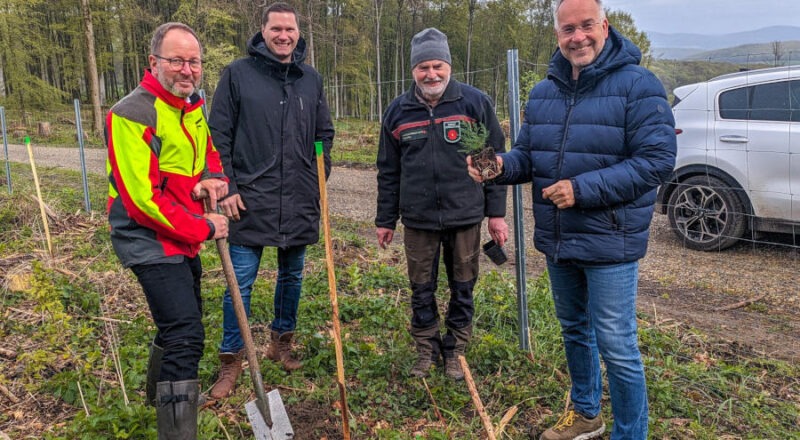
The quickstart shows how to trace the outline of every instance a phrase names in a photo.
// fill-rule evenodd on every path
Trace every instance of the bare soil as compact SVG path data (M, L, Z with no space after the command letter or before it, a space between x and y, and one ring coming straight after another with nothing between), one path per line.
M800 237L774 235L758 237L722 252L698 252L685 248L670 229L666 216L656 214L653 219L648 253L640 264L639 310L666 325L689 325L738 351L750 351L754 354L796 362L800 361L800 256ZM363 222L363 231L368 240L374 240L373 220L376 208L376 174L374 170L349 167L335 167L328 183L329 206L335 223L336 216ZM527 277L539 277L545 269L544 257L532 247L533 223L530 206L530 189L527 185L522 191ZM77 148L36 147L33 152L36 165L79 169L81 161ZM89 171L100 174L105 172L106 151L102 149L85 149L84 160ZM510 190L507 221L512 230L511 239L505 248L511 260L502 267L513 271L514 259L512 194ZM24 146L9 145L10 161L27 162L28 156ZM399 247L402 234L395 234L394 247ZM492 267L492 263L487 259L481 262L484 268Z

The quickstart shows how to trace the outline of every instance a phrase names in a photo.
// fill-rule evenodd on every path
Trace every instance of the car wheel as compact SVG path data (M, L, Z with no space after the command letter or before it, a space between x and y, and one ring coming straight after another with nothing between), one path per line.
M671 194L667 212L670 223L674 231L688 248L703 251L722 250L731 246L744 236L746 228L744 206L735 189L712 176L693 176L678 184Z

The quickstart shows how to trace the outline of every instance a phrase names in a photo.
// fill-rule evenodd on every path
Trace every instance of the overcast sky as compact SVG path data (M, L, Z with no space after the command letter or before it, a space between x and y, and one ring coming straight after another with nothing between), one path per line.
M753 30L769 26L784 25L800 26L800 0L602 0L607 9L624 11L632 15L638 30L668 33L684 33L721 34Z

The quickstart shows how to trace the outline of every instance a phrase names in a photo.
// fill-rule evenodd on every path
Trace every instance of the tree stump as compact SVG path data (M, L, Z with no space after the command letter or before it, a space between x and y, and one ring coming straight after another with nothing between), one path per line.
M39 122L38 125L38 135L43 137L47 137L51 136L52 132L52 130L50 122Z

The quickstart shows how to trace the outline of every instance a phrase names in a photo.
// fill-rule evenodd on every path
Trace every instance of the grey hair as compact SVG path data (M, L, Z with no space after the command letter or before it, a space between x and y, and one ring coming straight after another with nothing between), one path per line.
M557 17L558 10L565 0L555 0L553 6L553 10L554 26L557 31L558 29L558 15ZM604 9L602 0L595 0L595 4L596 3L600 12L600 19L602 20L606 19L605 11Z
M177 29L182 30L192 35L199 44L201 56L203 51L202 43L194 30L186 24L178 22L167 22L157 27L153 34L150 45L150 53L158 56L166 34L171 30Z

